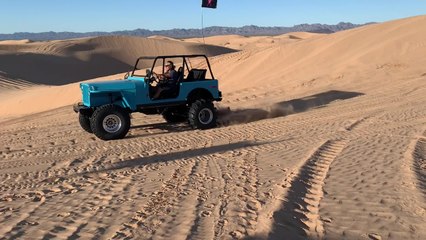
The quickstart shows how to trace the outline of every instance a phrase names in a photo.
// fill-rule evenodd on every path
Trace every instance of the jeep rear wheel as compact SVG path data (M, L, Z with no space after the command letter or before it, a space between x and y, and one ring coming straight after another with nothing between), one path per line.
M81 114L80 112L79 114L79 121L80 125L85 131L89 133L93 133L92 128L91 130L90 118L89 116Z
M128 112L121 108L114 105L110 104L99 107L95 110L90 120L91 129L95 135L99 138L103 140L111 140L124 138L129 130L130 126L130 117Z
M216 126L216 117L217 119L216 110L212 102L210 101L202 100L198 100L193 103L192 104L189 110L188 119L189 122L192 127L198 129L207 129L212 128Z

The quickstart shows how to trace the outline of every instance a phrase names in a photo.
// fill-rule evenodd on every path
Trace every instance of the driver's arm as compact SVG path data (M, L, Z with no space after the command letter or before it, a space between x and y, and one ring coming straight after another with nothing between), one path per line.
M169 71L163 74L163 80L168 80L172 78L172 73L173 72Z

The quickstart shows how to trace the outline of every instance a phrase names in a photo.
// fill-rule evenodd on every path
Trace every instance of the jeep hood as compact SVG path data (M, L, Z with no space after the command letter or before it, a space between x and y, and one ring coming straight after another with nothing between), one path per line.
M135 88L135 84L133 81L125 80L115 80L113 81L94 82L92 83L81 83L80 86L81 90L86 89L90 92L112 92L123 91L134 90Z

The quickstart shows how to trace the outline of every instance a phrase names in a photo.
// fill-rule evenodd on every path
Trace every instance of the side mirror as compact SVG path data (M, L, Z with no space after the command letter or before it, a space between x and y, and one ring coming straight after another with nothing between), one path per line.
M151 71L152 70L148 69L146 71L146 77L149 78L151 77Z
M124 77L124 79L128 79L128 78L130 74L130 72L127 72Z

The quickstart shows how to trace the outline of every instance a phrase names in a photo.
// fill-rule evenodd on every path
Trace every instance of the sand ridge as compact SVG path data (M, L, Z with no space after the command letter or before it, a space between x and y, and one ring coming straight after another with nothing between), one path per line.
M256 36L248 37L237 35L231 35L215 36L202 38L198 38L182 39L186 42L203 43L210 44L240 50L246 50L255 49L280 45L295 42L300 40L305 39L311 38L323 35L324 34L320 34L301 32L294 33L289 33L281 35L275 36Z

